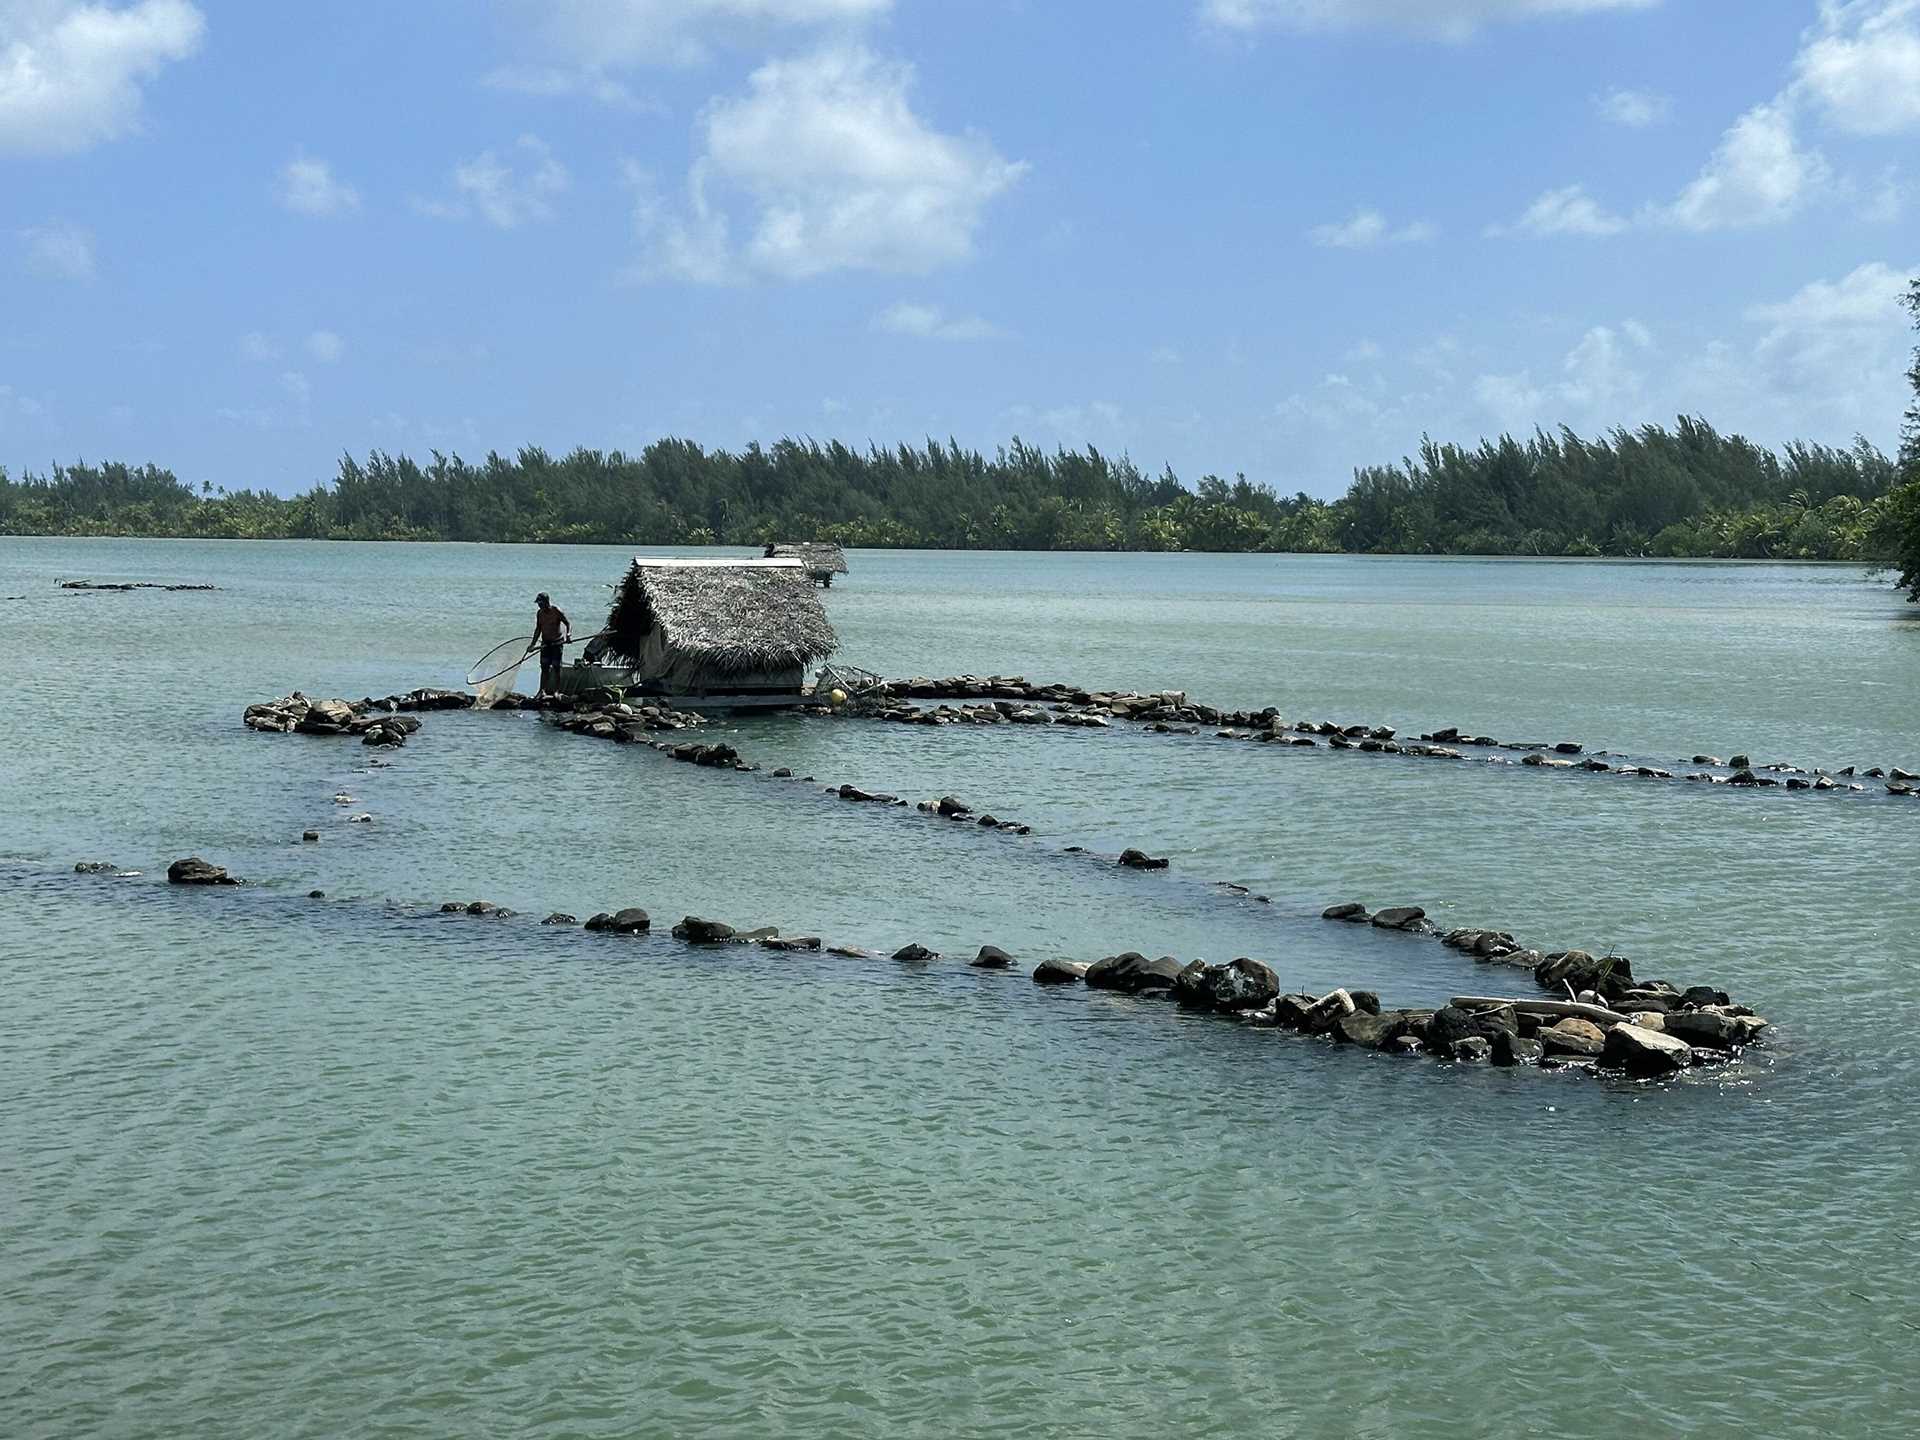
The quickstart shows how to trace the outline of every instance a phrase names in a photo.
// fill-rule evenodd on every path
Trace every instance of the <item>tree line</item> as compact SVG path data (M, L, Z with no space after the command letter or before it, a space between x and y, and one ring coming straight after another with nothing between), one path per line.
M1155 475L1096 449L1048 452L1016 441L990 456L949 442L881 449L793 439L733 452L662 439L636 455L581 449L559 458L535 447L474 462L435 452L426 463L382 452L343 458L333 479L296 496L195 487L157 466L70 464L13 479L0 469L0 533L694 545L829 539L851 546L1012 549L1891 559L1898 465L1864 440L1846 449L1796 442L1778 453L1685 416L1676 423L1584 439L1567 430L1464 446L1429 441L1399 464L1359 468L1345 495L1330 501L1209 474L1189 489L1169 468Z
M1693 417L1584 439L1567 428L1465 446L1428 441L1397 464L1359 467L1345 494L1331 501L1210 474L1188 488L1168 466L1156 475L1096 449L1044 451L1016 439L990 456L949 441L883 449L791 438L733 453L666 438L633 455L580 448L559 459L534 446L474 463L435 451L427 464L381 452L341 459L335 477L295 496L192 485L158 466L76 463L13 479L0 467L0 534L711 545L826 539L854 547L1692 557L1873 561L1894 567L1909 598L1920 602L1920 347L1897 459L1861 438L1845 449L1799 441L1775 451ZM1920 327L1920 278L1903 299Z

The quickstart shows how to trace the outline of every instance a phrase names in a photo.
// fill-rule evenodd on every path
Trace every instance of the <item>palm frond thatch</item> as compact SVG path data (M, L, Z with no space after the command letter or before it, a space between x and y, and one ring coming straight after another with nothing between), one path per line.
M841 545L831 542L801 542L774 545L774 555L779 558L800 559L811 574L848 574L848 566Z
M837 637L804 567L744 564L691 566L647 565L636 559L620 583L607 622L607 653L627 665L640 665L655 631L667 651L729 675L805 667L837 649Z

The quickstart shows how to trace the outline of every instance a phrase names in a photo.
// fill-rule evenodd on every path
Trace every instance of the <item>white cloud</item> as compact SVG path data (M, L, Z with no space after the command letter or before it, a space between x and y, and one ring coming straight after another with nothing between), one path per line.
M1855 0L1855 4L1824 0L1820 30L1802 49L1795 66L1795 88L1818 104L1839 128L1859 135L1884 136L1920 128L1920 0Z
M311 397L311 385L303 373L290 370L283 373L280 378L281 388L298 404L304 406Z
M90 230L72 221L55 219L38 226L25 228L18 232L29 268L37 274L57 279L83 281L92 279L95 273L95 253L94 236Z
M242 358L252 363L269 363L278 359L282 353L279 346L263 333L255 331L243 335L239 342L239 348Z
M415 201L416 210L435 218L463 220L475 215L498 228L511 229L525 223L550 220L553 216L552 200L569 188L570 178L566 169L537 135L522 135L505 155L490 149L454 167L452 199Z
M1474 383L1474 398L1502 429L1518 432L1568 423L1580 429L1636 422L1645 403L1646 377L1637 366L1652 353L1652 335L1642 323L1629 319L1617 329L1603 325L1590 328L1562 360L1559 378L1536 384L1530 371L1504 374L1481 374Z
M1251 32L1269 28L1301 31L1380 27L1459 40L1490 24L1605 12L1647 9L1659 4L1661 0L1200 0L1200 15L1205 24L1231 32Z
M1347 374L1327 373L1313 389L1289 394L1275 406L1275 417L1291 425L1309 425L1327 430L1344 432L1377 424L1389 408L1390 402L1374 391L1374 386L1358 386Z
M710 103L701 122L703 149L689 172L684 212L662 205L642 177L635 222L650 251L642 273L664 273L709 283L753 273L797 280L844 269L918 274L970 258L986 206L1025 173L1026 165L1004 159L983 136L944 134L929 127L910 106L911 66L883 60L860 45L833 45L793 59L773 60L752 73L746 94ZM725 198L740 196L750 210L736 254Z
M1920 267L1920 257L1904 268L1883 262L1864 263L1837 280L1813 280L1784 301L1750 306L1745 317L1760 330L1756 338L1712 343L1677 372L1670 389L1697 410L1778 441L1797 435L1836 441L1857 431L1888 436L1907 396L1904 374L1910 351L1909 321L1899 302L1910 276Z
M1005 412L1005 418L1017 425L1035 424L1058 443L1073 449L1088 444L1110 447L1121 447L1130 428L1126 413L1116 402L1094 399L1084 404L1064 404L1036 412L1031 406L1016 405Z
M706 59L715 45L762 43L777 31L821 27L856 27L889 13L893 0L522 0L521 8L535 16L539 41L549 52L591 68L636 64L694 65Z
M877 315L873 323L875 329L897 335L946 341L977 341L1001 338L1004 332L980 316L951 316L941 306L900 301Z
M1770 325L1766 344L1794 334L1829 333L1870 328L1901 320L1900 300L1907 287L1907 271L1897 270L1885 263L1873 262L1859 266L1838 282L1813 281L1785 301L1749 307L1748 318Z
M1699 175L1670 206L1659 212L1662 218L1687 230L1702 231L1773 224L1792 217L1830 176L1823 156L1800 146L1790 101L1784 97L1749 110L1724 135L1719 147Z
M1673 106L1671 97L1655 92L1623 88L1616 88L1594 98L1594 104L1602 118L1613 124L1628 128L1641 129L1662 124L1671 117Z
M1773 99L1750 110L1732 125L1698 178L1655 216L1686 229L1701 231L1772 224L1791 218L1824 190L1843 198L1859 192L1858 183L1845 179L1837 183L1823 155L1802 142L1802 123L1820 114L1841 131L1864 136L1888 136L1920 128L1920 0L1821 0L1819 23L1809 31L1795 60L1791 82ZM1883 184L1861 207L1867 219L1897 214L1901 197L1897 182Z
M361 199L355 189L335 178L327 161L297 155L282 168L275 192L283 207L297 213L319 217L337 216L358 210Z
M1628 222L1623 218L1606 210L1588 194L1583 185L1575 184L1546 192L1536 199L1512 227L1493 226L1488 233L1496 236L1518 231L1540 236L1566 235L1596 237L1615 235L1626 229Z
M183 59L196 51L206 30L203 14L186 0L145 0L125 6L62 0L12 0L0 5L0 151L46 154L74 153L139 129L143 86L166 65Z
M336 333L325 329L313 331L306 339L306 351L315 361L326 364L338 363L345 355L345 341Z
M1427 221L1415 221L1397 230L1392 227L1380 211L1362 208L1346 221L1317 226L1308 232L1309 239L1317 246L1333 248L1373 248L1383 244L1426 243L1437 237L1438 227Z
M500 67L485 76L482 81L488 88L540 98L582 98L619 110L662 113L664 107L635 93L628 85L591 66L516 66Z

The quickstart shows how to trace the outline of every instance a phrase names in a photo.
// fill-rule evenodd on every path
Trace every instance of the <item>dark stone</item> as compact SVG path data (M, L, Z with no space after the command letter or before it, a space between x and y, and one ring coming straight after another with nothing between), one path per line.
M119 868L111 862L79 862L74 867L74 873L86 875L111 874Z
M1137 849L1129 848L1120 853L1118 863L1123 867L1141 870L1161 870L1169 868L1169 859L1161 857L1152 857Z
M697 945L719 944L732 941L737 933L733 926L721 922L688 915L671 929L673 938Z
M173 861L168 868L168 883L179 885L222 886L238 885L238 881L229 875L224 868L213 865L197 856Z
M763 948L784 952L816 952L822 949L823 941L818 937L782 937L775 935L763 939L758 942Z
M1597 957L1586 951L1572 950L1547 956L1534 970L1535 981L1541 988L1558 992L1564 986L1576 993L1588 990L1611 997L1623 994L1633 987L1631 964L1627 957L1615 956Z
M1447 1054L1456 1041L1475 1036L1490 1040L1500 1034L1518 1035L1519 1026L1516 1014L1511 1006L1472 1011L1451 1005L1438 1009L1428 1023L1426 1037L1430 1049Z
M1327 907L1321 914L1324 920L1363 923L1369 921L1371 917L1365 906L1358 902L1344 902Z
M1336 1041L1375 1050L1387 1050L1404 1037L1412 1036L1416 1041L1430 1019L1432 1012L1403 1010L1379 1013L1357 1010L1336 1020L1331 1033Z
M1137 952L1126 952L1119 955L1104 958L1089 966L1084 978L1090 988L1115 990L1131 994L1170 991L1184 967L1170 956L1151 960Z
M1733 1017L1710 1011L1683 1011L1668 1014L1663 1017L1665 1033L1692 1046L1721 1050L1732 1049L1743 1043L1749 1031Z
M1033 983L1044 985L1055 985L1076 983L1084 979L1089 969L1087 965L1077 962L1051 958L1041 961L1032 974Z
M1269 967L1258 961L1243 957L1222 965L1210 965L1197 960L1179 972L1173 987L1176 1001L1187 1008L1225 1012L1237 1012L1264 1008L1276 1000L1279 994L1277 978Z
M1491 1042L1483 1036L1472 1035L1454 1041L1448 1049L1448 1053L1455 1061L1471 1063L1488 1062L1493 1058L1493 1047Z
M910 943L892 954L893 959L904 963L921 964L929 963L939 958L937 953L918 943Z
M1537 1064L1544 1058L1545 1052L1542 1042L1536 1039L1524 1038L1516 1033L1501 1031L1492 1040L1492 1061L1497 1065L1509 1066L1529 1064Z
M1300 992L1280 995L1275 1002L1274 1023L1282 1027L1297 1030L1304 1027L1317 1001L1315 997Z
M303 843L317 843L321 838L319 832L311 830L303 831L301 838Z
M949 795L940 798L935 804L936 812L944 817L970 817L973 813L973 808L953 796Z
M1348 991L1357 1011L1375 1015L1381 1014L1381 1003L1377 992L1362 990Z
M1707 986L1690 986L1682 993L1679 1000L1680 1006L1684 1008L1695 1008L1714 1005L1725 1005L1731 1002L1726 992Z
M1563 741L1555 744L1554 748L1557 753L1565 755L1577 755L1583 752L1583 745L1578 742Z
M1421 926L1427 914L1422 907L1415 906L1387 907L1371 916L1371 925L1381 928L1411 931Z
M980 949L976 959L969 964L971 968L998 970L1005 970L1011 968L1014 957L998 947L991 945L983 945Z
M466 913L475 916L484 916L493 914L500 908L493 903L482 900L476 900L468 903L464 908Z
M637 908L627 908L615 913L601 912L590 918L583 928L589 931L629 934L641 933L650 929L650 918L645 910Z
M555 912L544 919L541 923L546 926L577 926L579 922L576 917L560 912Z

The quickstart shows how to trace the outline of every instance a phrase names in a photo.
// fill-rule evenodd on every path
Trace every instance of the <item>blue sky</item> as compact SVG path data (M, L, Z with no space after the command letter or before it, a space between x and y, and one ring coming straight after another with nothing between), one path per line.
M640 446L668 433L727 447L785 436L1095 445L1183 475L1242 472L1283 489L1338 494L1356 464L1395 459L1420 441L1566 423L1584 432L1692 412L1761 440L1896 441L1909 337L1896 298L1920 255L1920 0L518 0L300 5L196 0L0 0L0 462L14 472L72 458L154 460L197 482L293 490L330 475L340 452Z

